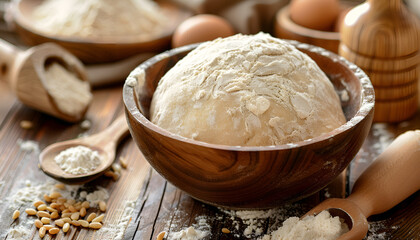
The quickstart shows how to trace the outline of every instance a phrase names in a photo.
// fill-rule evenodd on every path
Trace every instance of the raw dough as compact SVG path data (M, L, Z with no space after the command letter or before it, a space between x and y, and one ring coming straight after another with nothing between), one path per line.
M315 137L339 127L346 121L337 95L332 84L312 59L284 41L263 33L253 35L237 35L204 43L187 55L162 77L152 99L150 112L152 122L172 133L204 142L228 145L253 146L276 145L296 142Z

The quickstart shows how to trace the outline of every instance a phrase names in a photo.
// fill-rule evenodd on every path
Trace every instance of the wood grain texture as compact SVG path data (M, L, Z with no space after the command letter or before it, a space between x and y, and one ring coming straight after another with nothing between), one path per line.
M365 75L359 71L356 78L357 66L352 68L335 55L307 45L301 45L297 42L292 43L315 60L323 71L329 76L338 90L346 89L350 97L350 101L343 104L343 109L348 121L355 116L358 123L349 127L333 131L323 136L291 145L285 145L270 147L239 147L209 144L173 135L153 124L147 119L149 106L155 89L161 77L182 57L197 45L172 50L149 60L139 66L139 70L145 70L145 80L140 79L135 87L125 85L123 94L131 135L151 165L170 182L195 198L214 205L240 209L270 208L311 195L324 187L343 171L358 151L369 130L373 115L373 89ZM358 111L363 108L367 111Z
M154 39L139 39L135 36L116 36L110 39L98 38L84 38L56 36L44 33L35 28L31 13L35 7L42 3L43 0L22 0L14 2L12 12L17 32L24 43L30 45L36 45L47 42L53 42L60 45L72 53L85 63L103 63L121 60L140 53L160 52L169 48L172 34L177 25L192 14L187 11L167 1L160 1L160 5L168 18L167 22L168 26L158 38Z
M420 57L420 23L416 16L407 9L401 0L370 0L352 9L346 16L341 29L341 41L338 53L360 67L368 74L374 86L378 88L376 109L375 110L374 121L383 122L400 122L411 117L417 112L418 104L414 102L417 99Z

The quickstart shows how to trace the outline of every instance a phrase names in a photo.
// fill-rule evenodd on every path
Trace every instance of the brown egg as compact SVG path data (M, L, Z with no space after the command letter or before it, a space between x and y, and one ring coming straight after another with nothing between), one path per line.
M173 35L172 42L172 47L178 47L194 43L202 42L206 41L213 40L219 37L227 37L236 33L230 23L226 20L220 17L215 15L205 14L200 14L187 19L178 26Z
M325 31L329 31L333 29L334 25L336 19L340 13L340 6L338 0L292 0L289 7L290 18L296 23L302 26L313 29L318 30Z

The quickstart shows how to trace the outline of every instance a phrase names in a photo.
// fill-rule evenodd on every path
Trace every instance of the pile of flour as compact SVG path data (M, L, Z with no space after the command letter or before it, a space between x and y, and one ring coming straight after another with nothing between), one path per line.
M167 18L161 8L155 2L148 0L49 0L45 0L33 11L33 16L35 27L40 31L53 35L90 38L113 38L123 36L136 36L136 39L150 39L162 33L167 23Z
M348 226L341 221L339 217L332 217L328 211L323 211L315 216L307 216L301 220L297 217L291 217L286 220L280 228L269 235L264 236L263 240L334 240L343 234L349 231Z
M346 122L338 96L331 82L311 58L286 42L263 33L253 35L237 35L204 43L190 53L180 61L162 77L152 99L150 111L152 122L175 134L201 141L218 144L248 146L276 145L296 142L316 137L333 130Z
M101 157L98 152L84 146L75 146L77 147L72 147L64 150L57 155L54 159L58 166L64 171L68 173L77 175L78 174L83 174L88 173L96 169L101 163Z

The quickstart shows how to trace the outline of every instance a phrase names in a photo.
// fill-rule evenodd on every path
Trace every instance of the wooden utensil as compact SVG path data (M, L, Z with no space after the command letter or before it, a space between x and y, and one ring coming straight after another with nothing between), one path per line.
M108 127L99 133L86 137L55 143L45 148L41 153L39 157L40 168L48 175L60 181L70 184L81 184L92 180L100 176L109 169L114 161L116 152L116 148L118 144L128 133L128 127L124 115L121 115ZM60 168L55 161L54 158L62 151L72 147L81 146L79 145L87 147L98 152L101 157L101 164L93 171L89 173L77 175L67 173Z
M396 138L391 144L363 173L357 180L353 188L351 195L345 199L336 199L332 198L323 202L308 212L305 216L317 214L324 210L328 210L332 216L338 216L344 220L349 227L350 231L339 237L338 240L355 240L362 239L366 236L368 229L367 217L384 212L388 210L406 198L420 189L420 176L419 172L420 166L420 130L409 131Z
M339 54L362 68L369 76L375 88L376 102L374 117L375 122L397 122L405 120L414 115L418 108L418 88L420 53L420 23L416 16L407 9L401 0L367 0L366 2L352 9L346 16L341 27L341 42L339 48Z
M76 56L85 63L93 64L100 63L108 63L124 59L137 54L147 52L153 52L157 53L170 48L171 37L176 27L183 21L192 15L191 12L175 4L168 1L157 1L157 2L168 19L166 27L158 37L151 39L140 39L136 36L113 36L106 39L100 38L63 37L44 33L40 31L34 26L35 20L33 16L33 10L43 2L43 0L19 0L12 3L10 9L17 32L24 43L32 46L47 42L53 42L58 44L66 49Z
M46 43L23 51L5 41L0 39L0 74L1 78L6 80L14 93L21 102L26 105L33 108L69 122L75 122L80 120L85 114L87 107L81 112L74 116L62 113L48 92L46 87L45 70L48 65L54 62L61 64L68 70L74 73L83 81L87 81L86 71L82 63L75 57L67 51L56 44L50 43Z

